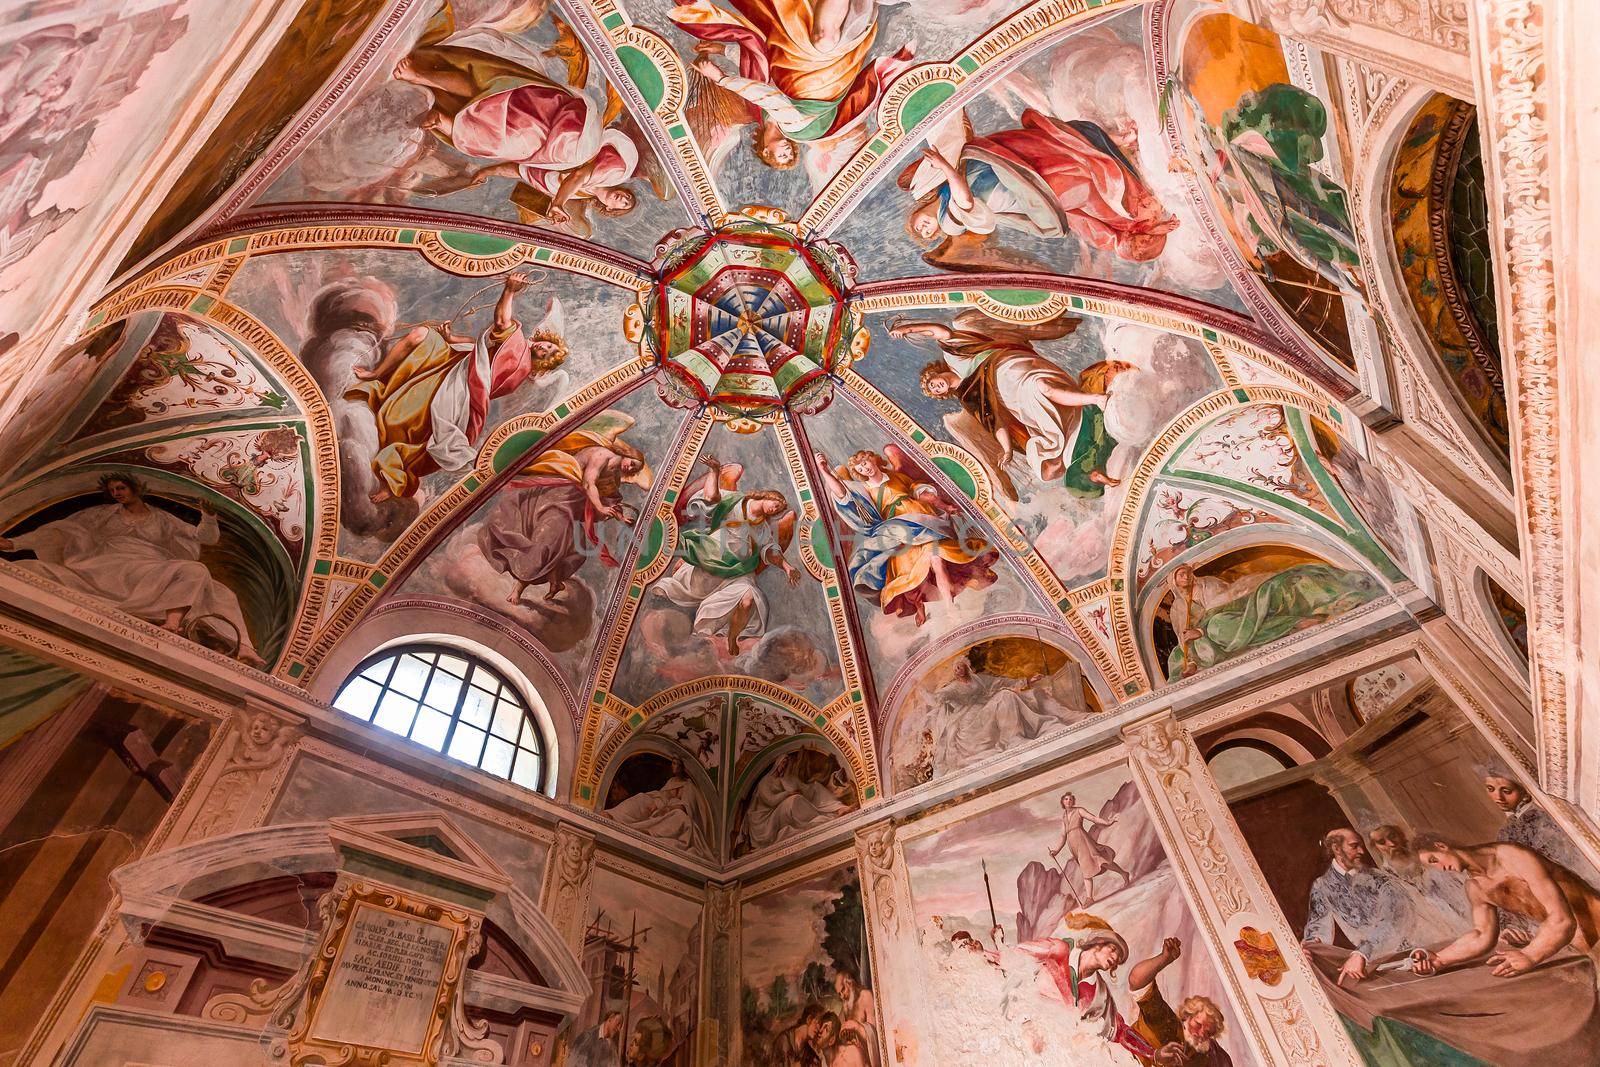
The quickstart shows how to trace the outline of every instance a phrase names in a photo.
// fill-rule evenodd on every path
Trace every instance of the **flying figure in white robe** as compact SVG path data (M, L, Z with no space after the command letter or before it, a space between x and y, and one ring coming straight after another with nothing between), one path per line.
M115 503L93 507L0 541L0 551L32 551L37 559L17 561L16 566L73 590L104 600L126 613L191 637L202 628L238 645L237 657L255 667L266 666L253 644L236 594L215 578L199 557L201 546L216 544L221 536L216 515L205 509L199 523L193 526L145 501L142 486L131 475L108 475L101 486Z

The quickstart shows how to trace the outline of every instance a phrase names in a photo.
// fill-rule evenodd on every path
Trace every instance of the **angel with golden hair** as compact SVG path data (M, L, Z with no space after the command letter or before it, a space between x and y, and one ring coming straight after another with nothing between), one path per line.
M1034 342L1058 339L1074 331L1080 320L1066 315L1032 325L1004 323L971 308L956 315L952 323L897 320L890 327L891 336L931 338L941 349L941 359L928 364L920 375L921 390L932 399L956 401L960 408L943 419L953 439L980 460L998 491L1014 501L1018 494L1008 469L1017 460L1040 483L1059 482L1076 495L1094 499L1119 482L1105 471L1117 443L1105 427L1104 412L1112 379L1133 366L1115 359L1095 363L1076 377L1039 353Z

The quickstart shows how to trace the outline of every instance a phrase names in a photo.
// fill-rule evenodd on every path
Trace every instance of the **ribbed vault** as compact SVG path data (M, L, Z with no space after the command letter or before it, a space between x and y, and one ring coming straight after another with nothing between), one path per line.
M101 474L131 472L174 514L220 513L227 536L205 560L239 596L249 642L281 680L309 687L342 644L385 604L460 611L536 651L574 707L571 801L598 809L683 776L701 799L706 862L733 861L774 844L747 816L747 799L775 774L806 784L824 811L844 811L970 768L940 723L962 686L1009 693L1028 711L1027 741L1056 738L1162 689L1198 685L1233 661L1383 600L1405 583L1401 509L1366 463L1354 411L1372 371L1371 354L1341 324L1361 300L1335 247L1276 232L1242 251L1211 182L1220 117L1196 42L1208 4L854 5L832 43L838 93L808 96L761 4L560 3L483 3L376 20L321 95L234 187L145 259L96 307L70 363L85 400L52 416L0 502L8 538L86 506ZM1304 625L1196 645L1197 603L1292 571Z

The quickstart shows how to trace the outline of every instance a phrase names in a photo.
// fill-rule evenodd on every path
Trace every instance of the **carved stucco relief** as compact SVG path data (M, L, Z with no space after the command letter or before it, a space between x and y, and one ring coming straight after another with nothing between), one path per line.
M581 956L592 884L595 854L595 839L593 835L564 823L557 828L550 860L547 866L540 896L540 908L574 953Z
M695 1063L701 1067L714 1067L733 1062L734 1040L739 1028L740 883L709 886L703 913L703 983L701 993L703 1011L696 1048Z
M1427 81L1458 95L1471 95L1467 0L1230 0L1230 9L1281 34Z
M1288 925L1231 818L1225 802L1189 733L1168 713L1123 728L1131 768L1193 912L1256 1047L1269 1062L1300 1067L1356 1067L1361 1063L1304 957L1297 950L1298 939Z
M160 844L164 848L260 825L290 767L303 732L302 726L275 713L259 710L239 710L231 718L224 733L216 742L217 756L195 779L195 790L176 811L173 831Z
M1553 99L1545 37L1563 28L1555 12L1574 18L1584 5L1553 5L1541 0L1480 0L1472 5L1474 54L1483 91L1478 99L1491 195L1491 216L1498 236L1496 282L1500 306L1501 351L1509 355L1508 379L1513 431L1513 462L1519 490L1522 553L1526 562L1532 692L1540 736L1541 781L1546 789L1595 810L1600 781L1592 767L1581 767L1574 751L1583 741L1576 735L1583 704L1575 699L1580 632L1577 605L1585 591L1572 587L1567 529L1576 516L1574 490L1562 480L1578 429L1562 417L1573 402L1563 392L1577 392L1580 360L1561 361L1559 336L1563 323L1555 258L1558 219L1551 131L1574 121L1576 103Z
M938 1050L918 1045L931 1045L936 1028L926 1014L927 999L923 994L921 951L904 852L893 821L887 820L858 829L855 838L874 966L878 979L882 1028L890 1064L940 1062Z

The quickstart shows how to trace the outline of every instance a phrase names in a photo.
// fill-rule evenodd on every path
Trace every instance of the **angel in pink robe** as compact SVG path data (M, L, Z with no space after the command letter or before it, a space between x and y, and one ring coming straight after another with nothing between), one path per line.
M600 108L586 95L561 85L539 71L540 59L512 36L479 26L418 46L395 66L394 77L428 89L434 101L423 126L462 154L490 163L416 188L419 193L441 195L480 185L495 176L521 183L512 200L527 213L561 224L571 221L573 202L591 199L604 214L624 215L636 207L636 197L626 184L638 175L640 150L624 130L605 126Z
M965 114L935 134L919 160L901 172L899 183L917 202L906 223L912 238L925 242L967 235L988 235L1005 226L1047 239L1073 234L1092 249L1111 252L1128 261L1150 261L1163 252L1167 233L1179 225L1141 178L1133 164L1103 129L1088 121L1061 121L1031 106L1022 112L1019 127L976 136Z

